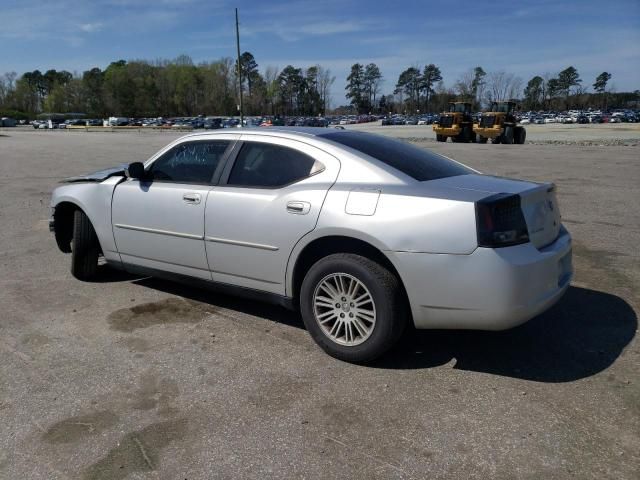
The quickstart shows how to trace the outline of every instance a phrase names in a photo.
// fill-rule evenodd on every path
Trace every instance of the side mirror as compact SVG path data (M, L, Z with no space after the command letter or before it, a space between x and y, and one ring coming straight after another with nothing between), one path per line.
M137 179L143 179L145 172L143 163L139 162L133 162L126 166L124 170L126 178Z

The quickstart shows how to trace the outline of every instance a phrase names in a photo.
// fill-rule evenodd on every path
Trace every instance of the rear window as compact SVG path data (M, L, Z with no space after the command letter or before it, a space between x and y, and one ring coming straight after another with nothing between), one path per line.
M322 137L354 149L372 157L396 169L418 181L425 181L474 173L471 169L430 151L401 141L362 132L349 132L341 131L321 135Z

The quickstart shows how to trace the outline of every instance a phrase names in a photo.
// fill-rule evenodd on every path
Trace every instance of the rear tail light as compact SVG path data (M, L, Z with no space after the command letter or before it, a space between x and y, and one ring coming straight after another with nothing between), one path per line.
M476 202L476 218L478 245L482 247L496 248L516 245L528 242L529 238L526 222L521 207L520 195L500 193Z

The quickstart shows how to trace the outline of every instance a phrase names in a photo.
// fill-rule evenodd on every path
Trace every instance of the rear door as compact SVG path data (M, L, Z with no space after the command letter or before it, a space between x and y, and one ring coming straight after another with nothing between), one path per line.
M204 242L204 216L207 197L215 179L216 173L220 173L226 155L233 142L232 138L196 141L185 141L171 148L146 166L148 180L129 179L118 185L114 191L112 207L112 220L114 237L121 260L125 263L207 279L211 278L207 263Z
M220 184L214 187L208 196L205 220L205 241L207 257L213 280L284 295L286 266L291 251L302 236L314 229L327 191L336 180L339 169L339 160L315 147L299 141L261 135L258 140L247 134L235 149L237 154L233 162L229 162Z

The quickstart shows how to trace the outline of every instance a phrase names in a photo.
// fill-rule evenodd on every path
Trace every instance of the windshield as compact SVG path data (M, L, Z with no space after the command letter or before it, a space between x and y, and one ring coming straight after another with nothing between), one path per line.
M341 131L319 135L325 138L354 149L398 170L418 181L425 181L474 173L474 171L445 157L426 149L419 148L408 143L369 133L349 131Z
M461 104L457 103L459 104L451 104L449 110L449 112L465 113L467 109L465 104Z
M510 107L508 103L495 103L495 101L492 105L491 111L494 112L509 113Z

